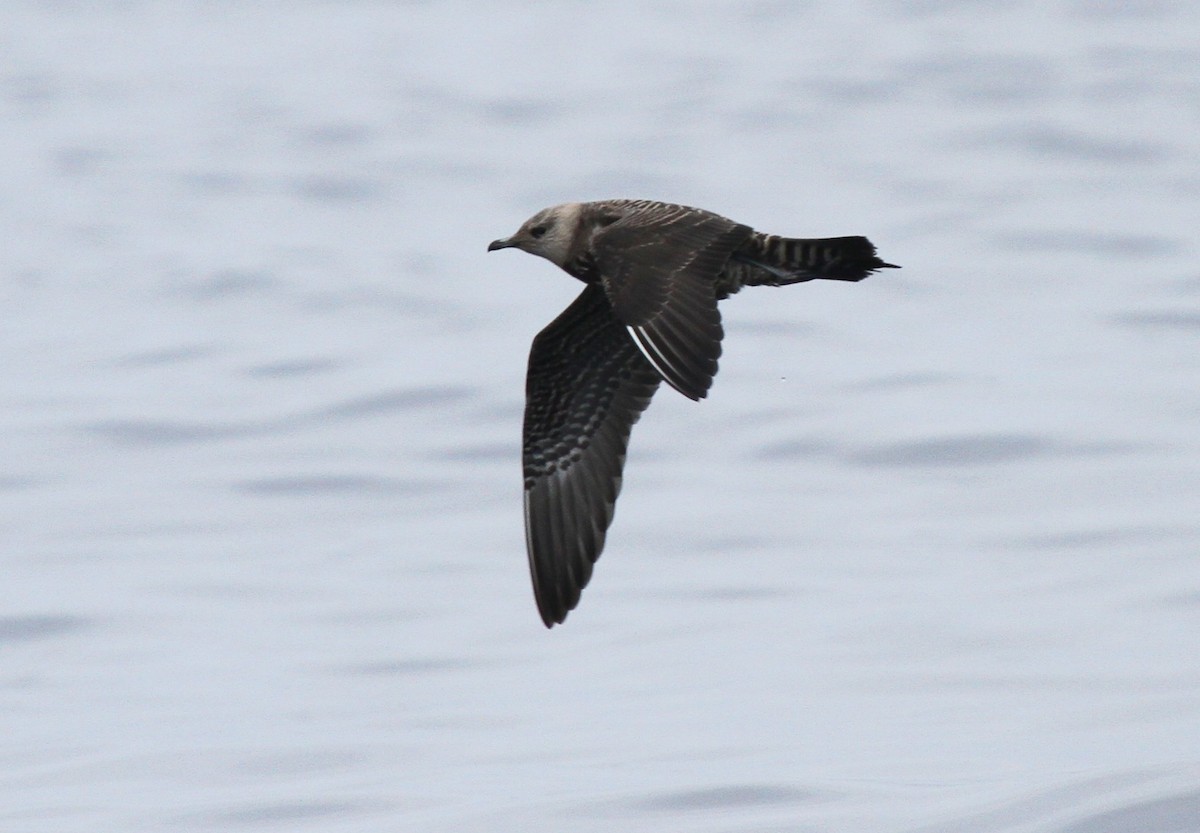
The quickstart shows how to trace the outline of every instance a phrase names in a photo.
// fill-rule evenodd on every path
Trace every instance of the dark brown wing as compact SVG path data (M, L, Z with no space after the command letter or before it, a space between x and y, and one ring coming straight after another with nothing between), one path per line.
M619 491L629 432L659 385L660 378L629 338L600 286L589 285L576 300L533 340L527 375L523 450L526 541L535 596L542 619L548 628L562 622L576 605L602 549Z
M751 235L752 229L710 212L677 205L645 201L611 201L620 219L597 230L591 242L595 263L617 318L622 322L646 357L670 385L693 400L705 397L716 372L723 334L716 296L716 282L731 253Z

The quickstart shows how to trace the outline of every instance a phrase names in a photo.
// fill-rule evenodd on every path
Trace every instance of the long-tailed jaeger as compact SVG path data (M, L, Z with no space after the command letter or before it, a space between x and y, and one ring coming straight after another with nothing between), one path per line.
M523 438L524 506L527 549L537 607L547 628L562 622L578 602L602 550L620 487L629 433L662 381L694 401L705 398L717 371L723 331L717 303L747 286L781 286L817 279L859 281L879 269L896 267L879 259L871 241L859 236L799 240L766 234L706 210L653 201L618 199L552 206L536 213L510 237L490 242L488 251L513 247L548 260L587 285L573 303L534 338L528 363Z

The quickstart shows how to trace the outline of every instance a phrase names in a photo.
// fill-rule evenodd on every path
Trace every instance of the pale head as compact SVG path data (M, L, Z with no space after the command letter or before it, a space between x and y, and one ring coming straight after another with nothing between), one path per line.
M541 210L529 219L510 237L496 240L489 244L488 251L506 248L518 248L528 253L542 257L561 267L566 263L578 228L582 205L578 203L566 203Z

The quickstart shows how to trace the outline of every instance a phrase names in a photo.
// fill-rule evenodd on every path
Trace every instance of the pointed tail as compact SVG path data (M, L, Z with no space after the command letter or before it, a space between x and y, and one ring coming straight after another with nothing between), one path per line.
M795 239L757 233L752 236L731 256L732 260L750 265L769 274L761 276L761 283L778 286L818 279L849 281L860 281L879 269L900 267L877 258L875 246L865 237L856 236L816 239Z

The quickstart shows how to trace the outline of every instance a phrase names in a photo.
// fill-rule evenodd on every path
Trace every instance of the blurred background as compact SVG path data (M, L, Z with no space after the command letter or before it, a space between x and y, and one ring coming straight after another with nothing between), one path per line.
M687 2L12 2L0 6L0 830L22 831L937 831L1200 831L1200 264L1200 6L1183 0ZM620 510L591 587L565 626L546 632L536 616L524 558L519 457L525 361L531 338L575 297L579 285L542 260L484 248L549 203L637 196L703 206L768 232L797 236L868 235L900 269L863 281L747 291L725 303L726 348L712 397L697 405L664 388L634 433Z

